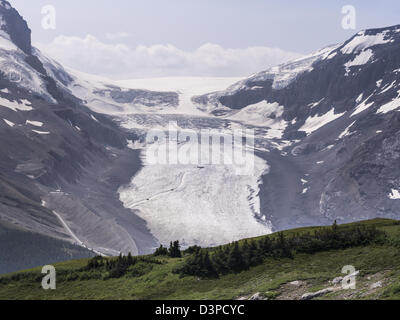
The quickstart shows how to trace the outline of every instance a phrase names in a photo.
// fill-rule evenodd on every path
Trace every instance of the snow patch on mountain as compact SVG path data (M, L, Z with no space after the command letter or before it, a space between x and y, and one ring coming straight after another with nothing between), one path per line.
M0 49L6 51L17 51L19 50L17 46L13 43L11 41L9 38L9 35L4 32L5 31L0 30ZM0 23L4 23L2 19L0 19Z
M196 96L197 108L204 112L209 113L216 111L224 111L229 114L230 110L220 102L219 98L225 96L232 96L241 91L249 91L260 90L262 87L256 84L260 82L272 81L272 88L276 90L282 89L286 87L296 79L300 74L313 71L313 64L318 61L332 58L335 51L341 45L333 45L335 46L330 46L311 54L297 59L293 61L273 67L235 83L226 89L221 91L208 93L202 96Z
M338 46L337 45L328 47L316 52L288 63L283 64L272 68L255 76L250 80L255 81L264 81L270 79L274 79L272 88L277 89L281 89L286 87L295 79L301 74L305 72L309 72L313 70L312 65L317 61L326 59Z
M66 71L62 65L53 59L43 54L40 50L36 48L32 48L32 53L40 60L48 75L54 79L61 87L66 86L72 82L73 80L70 74Z
M41 135L48 135L51 133L47 131L45 133L44 131L32 130L33 132L38 134Z
M26 100L21 100L21 102L15 101L11 101L7 99L0 97L0 107L5 107L10 109L14 111L28 111L32 110L32 107L30 102Z
M367 103L367 101L373 96L371 95L361 103L360 104L356 106L355 111L351 114L351 118L352 117L362 112L370 107L375 103L373 102ZM357 102L361 101L358 99L362 99L362 95L360 95L360 97L355 101Z
M313 70L312 65L317 61L327 59L331 53L339 47L337 44L333 46L330 46L316 52L287 63L282 64L268 69L252 76L231 86L225 91L218 93L221 95L231 95L238 91L247 89L254 90L254 85L250 84L259 81L273 80L273 89L281 89L287 87L292 82L301 74L305 72L309 72Z
M353 122L339 135L338 139L341 139L347 136L351 135L350 130L352 126L357 122L355 121Z
M388 91L393 88L397 81L395 79L392 83L388 84L383 87L381 92L378 94L382 94Z
M46 83L41 74L26 62L27 55L12 42L8 34L0 30L0 69L5 76L12 82L23 88L44 98L49 102L56 103L56 101L48 91Z
M354 54L377 45L387 44L393 40L387 37L387 32L378 33L374 35L367 35L365 31L359 33L351 40L340 49L341 53L346 54Z
M303 131L307 133L307 135L309 135L320 128L344 115L346 113L335 114L335 111L333 107L330 111L322 115L317 114L313 116L308 117L305 122L303 126L299 129L299 131Z
M308 106L312 109L316 107L324 100L326 99L324 98L322 98L322 99L316 102L312 103L311 102Z
M36 121L26 120L26 124L30 124L30 125L38 127L42 127L43 125L43 123L38 121Z
M11 126L9 127L14 127L15 125L16 124L6 119L3 119L7 125Z
M285 120L282 119L282 115L284 111L284 107L275 102L274 103L270 103L264 100L260 102L246 107L242 109L235 114L227 117L227 119L240 122L249 125L265 127L270 127L271 138L281 138L288 124Z
M377 113L380 113L385 114L389 112L397 109L400 108L400 89L398 92L398 96L391 101L381 106L377 111Z
M363 51L354 58L354 60L348 62L344 65L346 69L346 76L349 75L350 71L350 67L364 65L370 61L373 56L373 51L369 49L364 51Z
M400 191L395 189L392 189L392 192L388 195L389 199L394 200L400 200Z
M226 87L239 80L238 78L218 78L196 77L179 77L159 78L135 79L116 81L105 78L87 74L70 69L68 69L68 73L73 80L66 86L74 95L78 97L91 109L95 112L119 116L129 114L180 114L187 115L208 116L197 108L192 100L193 96L224 89Z

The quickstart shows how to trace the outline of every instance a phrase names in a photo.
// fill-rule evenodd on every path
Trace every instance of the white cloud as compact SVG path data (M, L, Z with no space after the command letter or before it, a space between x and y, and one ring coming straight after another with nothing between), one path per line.
M141 45L133 48L121 43L115 44L105 43L90 34L83 38L68 36L59 36L48 44L36 44L41 50L60 62L67 66L84 72L116 78L152 77L171 76L245 76L255 72L261 71L271 66L285 62L300 56L300 54L289 52L276 48L260 47L250 47L242 49L228 49L215 44L207 43L192 51L181 50L170 44L164 45L159 44L150 46Z
M106 33L105 35L106 39L111 40L118 40L130 37L130 34L126 32L117 32L115 33Z

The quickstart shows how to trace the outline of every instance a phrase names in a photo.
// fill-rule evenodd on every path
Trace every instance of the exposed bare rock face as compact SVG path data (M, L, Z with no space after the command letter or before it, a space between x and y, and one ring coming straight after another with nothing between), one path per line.
M44 264L96 254L116 255L120 252L138 254L149 252L156 244L156 240L149 232L144 221L122 205L118 198L117 189L139 170L141 162L137 151L127 148L127 139L131 137L109 118L91 111L76 97L62 85L71 82L72 78L57 64L49 68L49 63L39 51L31 47L30 32L25 21L7 1L0 1L1 33L0 55L3 59L0 68L0 144L2 151L0 157L0 223L5 231L1 233L0 251L7 252L10 242L7 237L14 237L13 244L14 260L4 259L0 261L0 272L6 272L32 267L40 261ZM15 235L29 232L36 240L29 249L30 260L26 256L26 243L15 241ZM46 255L46 246L51 247Z
M281 128L279 135L271 140L280 143L286 139L286 146L263 155L271 167L269 173L264 176L261 194L262 210L276 230L308 225L329 224L334 221L347 222L378 217L399 218L400 186L399 148L400 74L400 26L361 31L343 43L328 47L306 57L266 70L233 85L225 91L211 93L193 98L200 109L222 118L233 118L251 122L259 129L263 122L254 123L254 117L264 117L264 128ZM282 107L274 122L266 116L274 104Z
M31 54L32 47L31 44L31 31L29 28L27 23L11 5L8 1L1 0L0 5L0 13L3 22L0 29L9 34L12 41L15 44L25 53L29 55Z

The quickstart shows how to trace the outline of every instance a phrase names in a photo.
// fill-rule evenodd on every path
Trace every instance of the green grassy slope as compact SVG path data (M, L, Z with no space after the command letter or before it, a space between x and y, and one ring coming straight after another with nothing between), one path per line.
M387 233L388 239L385 244L319 252L314 254L294 253L293 258L266 258L262 264L237 274L224 275L217 279L201 279L191 276L180 278L178 274L171 273L173 269L183 264L189 256L177 259L157 258L161 263L141 262L126 275L116 279L110 279L98 272L81 270L87 265L88 259L64 262L55 265L57 272L57 290L46 291L41 288L41 267L0 277L0 299L227 299L248 298L257 292L267 299L298 299L305 293L313 292L333 286L329 281L339 276L344 276L341 272L343 265L353 265L359 272L355 290L346 290L338 289L317 299L400 299L400 224L395 220L378 219L358 223L375 227ZM317 228L303 228L284 232L287 235L311 232ZM355 224L339 226L339 229L348 228Z

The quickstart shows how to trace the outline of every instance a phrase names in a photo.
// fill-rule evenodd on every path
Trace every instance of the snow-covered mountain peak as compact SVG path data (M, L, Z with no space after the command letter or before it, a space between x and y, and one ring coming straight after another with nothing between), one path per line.
M256 95L265 90L265 85L268 84L267 86L273 90L281 90L286 88L302 74L312 71L314 63L324 60L328 60L332 58L336 55L336 51L340 46L342 44L336 44L324 48L313 53L299 58L295 60L275 66L255 74L232 85L225 90L218 92L214 92L201 96L194 97L193 99L201 110L217 114L223 114L230 113L225 104L221 102L220 97L231 97L240 92L249 92ZM258 103L261 99L257 101L252 101L247 105ZM231 109L241 109L241 107L234 107Z
M322 49L318 51L295 60L290 62L275 66L265 71L259 73L252 77L251 80L253 82L262 81L270 79L273 80L272 88L276 89L280 89L284 88L290 84L297 76L305 72L312 70L312 66L316 61L321 60L328 58L333 51L338 48L338 45L334 45Z
M239 90L247 89L254 90L258 89L256 82L271 80L273 89L281 89L287 86L299 75L305 72L312 70L313 63L319 60L327 59L340 45L331 45L308 55L299 58L292 61L268 68L268 69L255 74L245 79L230 86L225 92L225 94L232 94Z
M32 47L31 42L31 31L28 26L26 21L20 15L11 5L8 1L2 0L0 2L0 29L2 32L1 36L4 38L8 38L20 49L27 54L31 54Z
M358 33L348 41L344 43L340 50L341 54L356 54L367 49L373 48L373 47L385 44L392 43L396 41L400 38L400 25L389 27L390 28L370 29L361 31Z
M31 44L31 31L26 22L18 12L12 7L8 1L0 0L0 66L1 76L15 86L25 90L32 95L39 96L49 102L53 103L57 102L56 98L49 92L49 88L55 83L48 75L42 64L35 53L36 52ZM11 87L7 89L12 92L13 89Z

